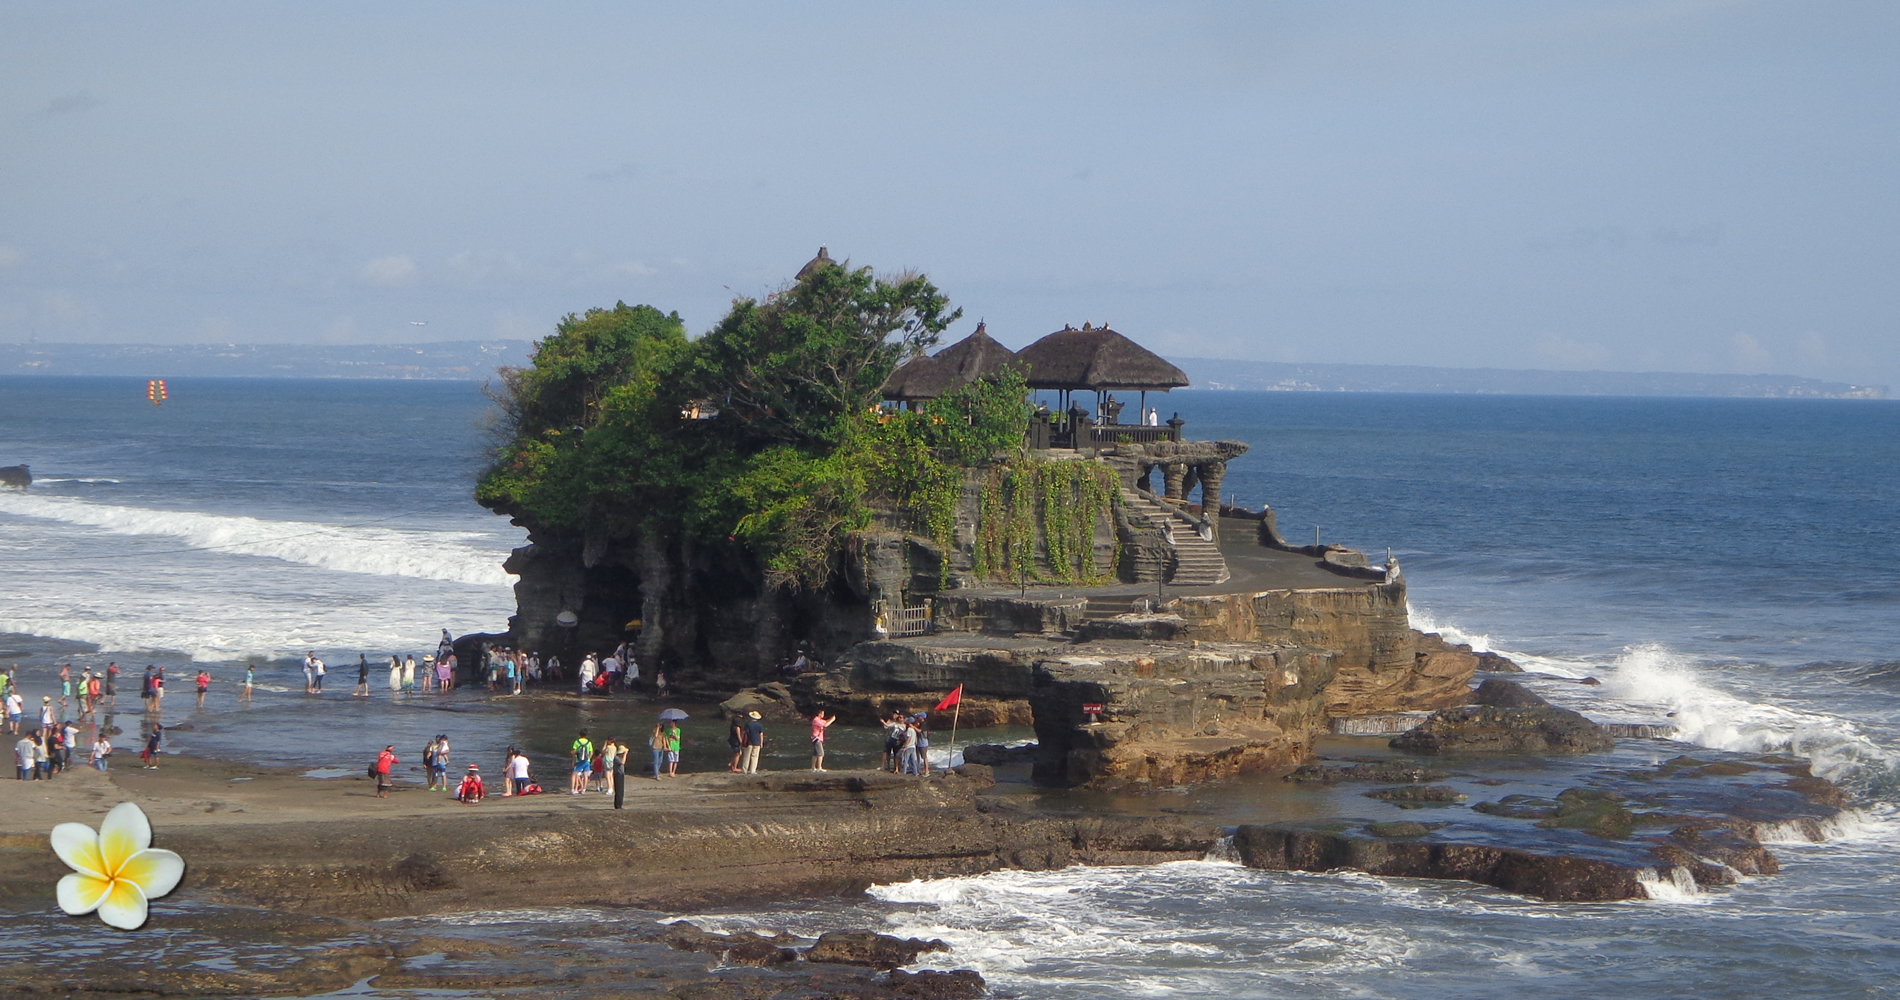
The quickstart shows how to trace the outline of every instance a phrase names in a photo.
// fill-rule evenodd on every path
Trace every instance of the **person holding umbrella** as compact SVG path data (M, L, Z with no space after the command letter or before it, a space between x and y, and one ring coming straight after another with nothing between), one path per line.
M678 723L689 716L680 709L670 708L663 711L650 739L653 756L654 776L657 780L663 776L676 776L682 741L681 732Z

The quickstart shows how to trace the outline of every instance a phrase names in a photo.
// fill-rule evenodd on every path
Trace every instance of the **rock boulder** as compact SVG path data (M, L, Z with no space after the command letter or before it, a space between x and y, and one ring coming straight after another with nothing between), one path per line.
M1441 710L1433 714L1426 722L1390 741L1393 749L1424 754L1511 753L1540 755L1603 752L1613 748L1615 740L1604 730L1575 711L1548 706L1540 708L1512 708L1478 705Z

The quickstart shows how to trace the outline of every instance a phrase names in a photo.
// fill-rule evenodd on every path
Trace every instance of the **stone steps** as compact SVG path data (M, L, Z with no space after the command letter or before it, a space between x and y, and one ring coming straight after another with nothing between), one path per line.
M1132 518L1144 518L1149 525L1158 530L1165 524L1170 527L1176 556L1174 571L1167 582L1177 586L1215 585L1227 581L1231 575L1216 541L1201 538L1186 516L1131 490L1124 490L1122 494L1123 503Z

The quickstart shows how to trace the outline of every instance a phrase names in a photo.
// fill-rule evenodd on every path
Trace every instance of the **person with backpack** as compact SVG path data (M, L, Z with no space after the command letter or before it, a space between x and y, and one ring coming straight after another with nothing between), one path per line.
M393 744L385 747L370 767L370 772L377 782L376 798L387 798L387 794L392 785L391 772L394 766L400 762L395 753Z
M588 739L586 730L580 730L576 740L570 745L571 763L570 795L583 795L591 773L594 748L592 742Z

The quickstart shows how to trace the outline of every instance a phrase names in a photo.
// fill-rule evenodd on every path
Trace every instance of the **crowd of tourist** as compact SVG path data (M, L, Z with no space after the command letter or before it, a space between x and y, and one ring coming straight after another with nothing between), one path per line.
M80 754L85 753L85 763L104 773L114 751L110 736L119 731L110 723L120 669L115 661L96 671L86 667L75 674L70 664L60 665L58 695L42 695L36 713L28 715L27 696L21 689L17 667L0 673L0 706L4 706L6 733L20 738L14 743L17 780L49 780L72 767ZM148 714L140 756L144 768L156 769L165 729L156 716L164 691L163 667L147 666L140 692ZM201 670L198 676L200 705L209 677ZM103 709L105 721L98 719Z
M50 780L79 761L106 772L114 752L110 719L122 668L114 661L101 669L60 666L57 693L44 695L34 707L20 688L17 667L0 673L0 698L7 732L14 736L18 780ZM446 629L435 652L421 656L390 654L385 667L375 668L365 654L359 654L353 696L368 697L373 669L385 669L391 693L444 693L466 683L484 684L489 691L519 695L527 684L570 684L582 695L637 690L644 676L635 651L625 643L603 655L584 654L570 676L557 655L543 658L535 652L485 644L475 648L476 661L466 673ZM633 753L631 745L614 735L595 741L583 729L569 746L569 795L609 794L620 808ZM884 721L884 770L923 777L931 774L929 713L896 710ZM490 796L480 768L474 761L452 778L453 753L448 734L437 734L419 754L428 790L453 794L458 801L475 805ZM167 683L166 667L148 665L139 684L144 716L137 742L142 767L157 768L166 732L160 720ZM765 719L759 711L742 711L727 718L728 772L756 775L762 769L767 739ZM687 738L681 724L687 713L667 708L646 736L651 761L644 770L656 781L678 777ZM500 798L545 794L532 777L528 753L510 745L500 761ZM809 718L810 770L826 772L827 737L837 718L821 711ZM367 770L376 783L376 796L386 798L395 787L399 756L391 744L377 754ZM311 650L300 661L306 694L322 695L329 666ZM198 667L190 674L198 708L203 708L215 682L208 668ZM249 704L257 683L255 665L246 667L236 693L239 704ZM817 668L802 646L781 672L793 674ZM665 673L655 670L646 688L659 700L669 695ZM97 721L103 707L107 723Z

